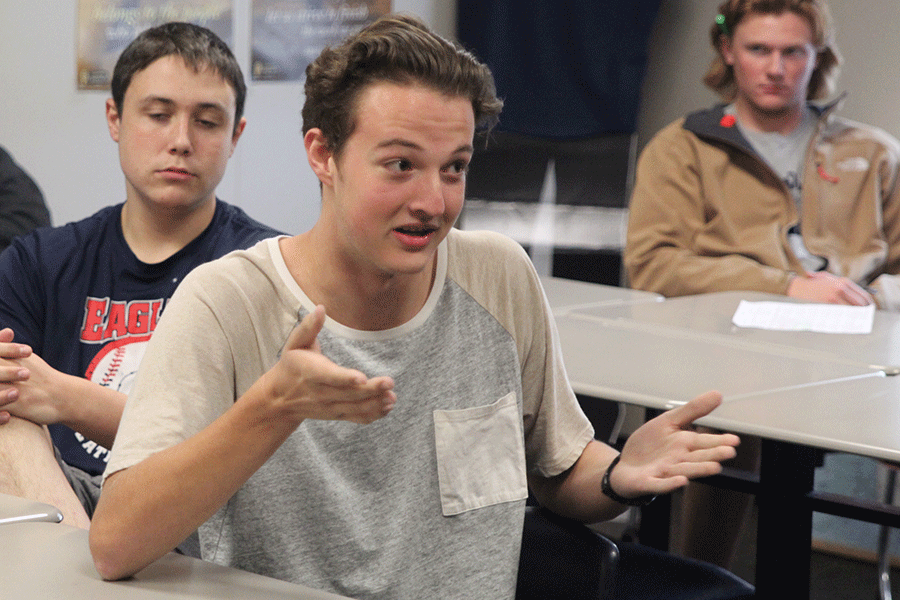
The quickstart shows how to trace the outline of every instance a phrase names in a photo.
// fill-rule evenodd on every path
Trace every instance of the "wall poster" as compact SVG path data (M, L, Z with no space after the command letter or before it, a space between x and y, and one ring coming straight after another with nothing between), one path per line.
M109 88L113 68L120 53L139 33L153 26L171 21L189 22L207 27L218 35L233 49L232 0L78 0L78 34L76 54L77 84L79 90L105 90Z
M391 11L392 0L252 0L251 65L251 76L253 81L299 81L304 79L306 66L317 57L324 47L336 44L355 31Z

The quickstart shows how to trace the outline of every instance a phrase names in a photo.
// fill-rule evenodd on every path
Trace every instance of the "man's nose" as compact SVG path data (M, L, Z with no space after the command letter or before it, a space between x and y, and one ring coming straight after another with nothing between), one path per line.
M770 75L779 77L784 75L785 67L785 59L781 52L772 52L767 67L767 71Z
M443 214L446 206L444 185L440 173L436 173L422 178L420 188L415 199L411 204L411 209L415 212L428 217L435 217Z
M173 120L172 127L172 136L170 150L170 154L179 155L187 155L191 153L192 149L192 145L190 127L190 118L179 118Z

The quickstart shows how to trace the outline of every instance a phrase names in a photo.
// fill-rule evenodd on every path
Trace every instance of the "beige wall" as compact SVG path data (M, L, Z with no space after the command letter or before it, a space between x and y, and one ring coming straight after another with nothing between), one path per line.
M104 92L77 92L74 85L74 49L77 0L17 2L2 0L0 6L0 140L33 175L44 190L57 224L86 216L98 208L125 199L115 144L109 138L103 118ZM247 107L248 127L219 189L222 197L241 206L264 221L294 233L312 224L318 212L318 188L302 153L299 116L303 88L298 84L251 84ZM685 113L714 102L715 98L699 81L712 55L705 35L720 0L663 0L654 35L639 122L642 145L663 125ZM896 0L833 0L838 38L848 66L839 83L851 93L844 114L881 127L900 137L900 116L895 109L900 99L900 78L896 77L895 47L900 41L900 2ZM394 0L395 10L417 13L443 34L452 35L455 29L455 0ZM249 0L233 0L236 18L234 51L246 72L249 52Z

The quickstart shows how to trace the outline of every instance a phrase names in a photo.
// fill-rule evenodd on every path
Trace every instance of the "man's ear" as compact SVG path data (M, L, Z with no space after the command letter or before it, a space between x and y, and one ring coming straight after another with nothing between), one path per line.
M113 99L107 99L105 108L106 112L106 118L111 138L118 143L119 139L119 127L121 119Z
M726 65L733 66L734 64L734 56L732 42L731 38L723 34L719 39L719 50Z
M304 136L304 145L306 150L308 161L312 169L324 186L332 186L333 182L335 165L333 152L329 147L327 140L321 130L317 128L311 128Z
M245 117L242 117L233 131L231 146L231 151L229 156L233 155L235 149L238 141L242 134L245 128L247 122Z

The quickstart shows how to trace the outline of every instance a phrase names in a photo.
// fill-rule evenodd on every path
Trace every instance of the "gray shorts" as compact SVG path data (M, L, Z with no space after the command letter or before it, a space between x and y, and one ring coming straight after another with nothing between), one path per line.
M91 475L84 471L68 464L63 460L58 449L54 445L54 450L57 462L62 470L74 492L87 513L88 517L92 517L97 503L99 499L101 489L102 475Z

